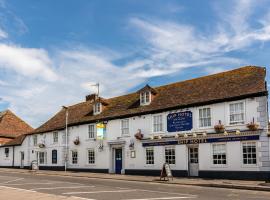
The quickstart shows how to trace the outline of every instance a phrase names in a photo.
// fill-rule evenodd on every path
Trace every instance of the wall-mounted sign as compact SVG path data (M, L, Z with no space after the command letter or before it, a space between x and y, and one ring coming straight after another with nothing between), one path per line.
M167 131L170 132L188 131L192 129L193 128L192 113L191 111L184 111L186 112L182 112L172 113L167 115Z
M106 132L106 125L102 123L97 123L96 127L97 131L97 140L103 140L105 138Z
M189 138L176 140L170 141L160 141L154 142L156 141L144 143L142 144L144 147L149 146L156 146L175 145L192 144L207 143L226 142L242 141L253 140L259 140L259 135L250 135L246 136L233 136L227 137L209 138Z

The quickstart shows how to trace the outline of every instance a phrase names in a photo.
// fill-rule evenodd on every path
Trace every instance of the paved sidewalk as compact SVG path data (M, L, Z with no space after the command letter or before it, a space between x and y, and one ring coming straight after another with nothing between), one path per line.
M57 171L41 170L34 172L30 170L21 169L0 168L0 172L24 173L26 174L33 173L40 175L66 176L71 177L92 178L121 180L130 181L151 182L167 184L191 185L195 186L212 187L226 188L237 189L254 190L263 191L270 191L270 183L266 183L263 181L254 181L236 180L214 179L189 178L175 178L169 181L160 181L159 177L153 176L145 176L125 175L111 174L99 173L77 172L68 171L68 172L61 171Z

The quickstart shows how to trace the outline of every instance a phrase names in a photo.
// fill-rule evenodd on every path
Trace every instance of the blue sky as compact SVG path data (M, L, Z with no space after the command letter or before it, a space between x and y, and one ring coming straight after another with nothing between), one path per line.
M177 0L114 0L110 1L100 0L48 0L44 1L30 0L23 1L11 0L0 0L0 98L0 111L9 108L36 128L61 108L62 105L70 105L84 100L84 96L95 91L90 85L97 82L101 84L101 97L111 97L135 91L147 83L152 86L156 86L201 76L235 68L246 65L257 65L269 68L270 36L270 1L264 0L255 1L251 0L202 1L194 0L185 1Z

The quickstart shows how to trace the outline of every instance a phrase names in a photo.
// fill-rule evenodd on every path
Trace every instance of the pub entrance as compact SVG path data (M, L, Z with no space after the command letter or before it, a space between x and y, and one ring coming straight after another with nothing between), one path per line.
M199 163L198 154L199 154L198 150L198 146L189 146L188 149L188 160L189 160L188 164L189 170L188 169L189 175L190 176L194 177L198 176L199 172Z

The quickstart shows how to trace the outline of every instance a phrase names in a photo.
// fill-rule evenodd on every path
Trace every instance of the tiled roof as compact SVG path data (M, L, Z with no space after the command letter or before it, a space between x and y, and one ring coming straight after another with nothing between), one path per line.
M108 104L101 114L93 115L92 105L92 101L88 101L73 105L68 107L69 116L68 125L73 125L105 120L106 120L150 113L161 112L159 111L209 104L219 102L244 98L252 96L258 96L267 95L267 90L265 83L266 69L261 67L248 66L233 70L180 82L175 83L154 88L156 95L150 105L144 106L140 106L139 95L137 92L125 95L107 99L105 100ZM65 112L63 108L58 113L45 123L34 131L33 133L49 132L50 131L63 129L65 126Z
M25 138L27 134L22 134L24 135L19 135L19 136L6 143L2 145L1 146L1 147L14 146L21 145Z
M0 112L0 137L14 138L22 134L24 134L33 131L33 128L9 110L5 110L7 111Z

